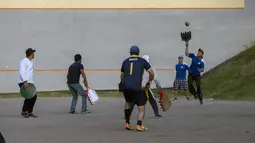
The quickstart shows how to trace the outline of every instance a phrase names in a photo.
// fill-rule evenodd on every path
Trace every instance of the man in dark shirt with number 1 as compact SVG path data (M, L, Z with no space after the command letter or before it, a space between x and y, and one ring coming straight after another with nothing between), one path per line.
M147 98L143 89L144 88L148 88L153 80L154 78L154 74L152 69L149 63L144 59L140 57L139 56L139 48L136 46L132 46L130 49L130 54L131 56L125 60L122 64L121 71L121 81L123 84L123 91L126 102L125 107L125 112L124 110L126 122L125 129L130 130L132 129L130 125L130 117L132 113L133 108L135 104L138 106L138 111L139 111L138 115L138 119L136 129L138 131L147 131L148 129L142 125L143 117L144 119L145 109L145 105L147 101ZM142 83L144 68L148 73L149 71L149 80L146 85L146 87L142 87Z

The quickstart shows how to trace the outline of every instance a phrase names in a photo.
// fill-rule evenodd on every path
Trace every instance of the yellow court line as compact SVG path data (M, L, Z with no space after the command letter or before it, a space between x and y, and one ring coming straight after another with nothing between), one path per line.
M120 69L85 69L85 72L100 73L104 72L107 73L120 72ZM49 70L51 69L46 70L38 69L33 70L36 72L43 72L56 73L60 73L67 72L67 70L61 69L57 69L53 70L55 69ZM8 73L15 72L19 72L19 70L14 70L15 69L11 70L0 70L0 73ZM155 70L160 71L172 71L176 69L171 68L159 68Z

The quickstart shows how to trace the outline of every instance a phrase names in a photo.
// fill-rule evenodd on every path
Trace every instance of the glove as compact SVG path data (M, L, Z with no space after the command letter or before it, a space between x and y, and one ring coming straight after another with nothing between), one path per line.
M181 32L181 38L183 42L184 40L187 44L189 41L190 39L191 41L191 31L187 32Z

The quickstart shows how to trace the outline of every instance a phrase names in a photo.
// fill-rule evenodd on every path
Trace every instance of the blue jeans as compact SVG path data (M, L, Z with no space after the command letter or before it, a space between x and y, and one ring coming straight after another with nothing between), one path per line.
M74 111L75 111L76 106L78 98L78 94L80 94L82 98L82 111L86 111L87 110L87 106L86 93L82 86L78 83L76 84L68 84L68 88L69 88L71 92L73 97L72 100L71 105L71 109L69 110Z

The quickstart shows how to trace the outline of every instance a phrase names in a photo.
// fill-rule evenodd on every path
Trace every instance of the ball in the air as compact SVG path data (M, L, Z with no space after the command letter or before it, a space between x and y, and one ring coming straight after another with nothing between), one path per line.
M189 26L191 24L189 22L185 22L185 26Z

